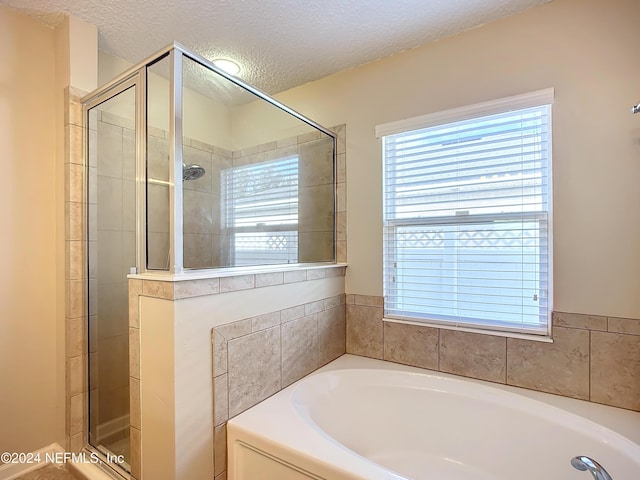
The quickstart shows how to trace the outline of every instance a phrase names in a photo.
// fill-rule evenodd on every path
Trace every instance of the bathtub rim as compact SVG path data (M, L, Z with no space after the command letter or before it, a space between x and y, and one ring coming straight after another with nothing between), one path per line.
M491 387L538 401L595 423L624 437L640 447L640 412L633 411L562 396L435 371L351 354L345 354L285 388L268 399L229 420L227 424L227 442L229 454L228 467L231 471L236 443L246 445L273 458L281 459L284 464L294 465L325 478L331 478L338 473L345 479L387 480L404 478L345 448L337 442L327 442L326 437L316 438L308 436L312 432L317 435L317 431L300 417L294 419L290 429L280 429L276 439L268 436L264 431L272 431L280 414L285 414L288 406L293 408L294 394L299 384L307 378L328 371L351 369L375 369L424 374ZM303 444L296 439L311 440L310 444ZM263 415L266 401L269 415ZM277 401L268 402L277 396ZM344 462L345 468L338 467Z

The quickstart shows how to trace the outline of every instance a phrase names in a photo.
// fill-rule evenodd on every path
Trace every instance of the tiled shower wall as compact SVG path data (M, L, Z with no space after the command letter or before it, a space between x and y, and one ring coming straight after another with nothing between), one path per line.
M396 322L383 319L383 298L375 296L347 295L347 353L381 359L453 374L566 396L633 410L640 411L640 320L557 312L553 313L552 343L474 333Z
M345 353L345 295L339 295L310 303L304 304L227 324L213 329L214 399L214 472L217 480L226 477L226 421L251 407L325 364ZM308 269L307 274L316 272Z
M89 128L89 181L88 201L91 222L89 226L89 267L90 375L90 397L91 433L96 443L108 445L129 436L129 407L127 275L131 267L136 265L135 139L132 121L101 111L96 107Z
M333 166L334 168L333 147L331 139L316 131L239 150L233 152L233 167L258 163L297 155L299 160L298 255L300 262L311 262L326 261L333 258L334 240L334 217ZM344 135L344 126L332 129L339 135ZM338 181L345 179L338 170L336 174ZM337 143L341 144L340 137Z
M231 152L187 137L183 139L183 160L186 165L196 164L205 168L205 175L199 179L184 182L184 211L190 213L184 216L184 264L186 268L212 268L230 265L230 242L221 225L221 196L220 173L223 169L297 155L300 161L299 180L299 258L301 262L325 261L333 257L334 239L334 224L333 165L332 144L328 139L322 140L319 131L296 136ZM149 265L156 269L168 269L169 229L169 190L167 185L152 182L148 187L148 225ZM169 158L168 133L162 130L150 128L148 149L149 177L160 182L167 182L169 174L168 166ZM336 216L344 221L344 210ZM334 129L344 133L344 126ZM344 193L344 180L340 191ZM338 230L344 234L344 227Z
M88 270L87 265L86 210L85 169L83 147L83 134L82 106L79 100L86 92L68 87L65 91L64 108L65 137L64 154L65 201L65 376L65 448L76 453L86 444L87 414L87 371L88 349L87 335L88 321L86 305L87 280Z

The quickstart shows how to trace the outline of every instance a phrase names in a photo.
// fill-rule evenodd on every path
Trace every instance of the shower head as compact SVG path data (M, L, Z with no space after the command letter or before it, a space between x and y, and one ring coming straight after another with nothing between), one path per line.
M640 113L640 103L638 103L638 104L632 107L632 113L635 114Z
M194 180L201 178L205 173L205 169L198 165L191 165L187 166L183 164L183 181L187 181Z

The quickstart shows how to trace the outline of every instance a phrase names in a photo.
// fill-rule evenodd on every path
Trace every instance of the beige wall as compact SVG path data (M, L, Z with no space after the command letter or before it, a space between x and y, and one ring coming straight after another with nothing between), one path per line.
M54 205L55 191L55 106L54 95L55 51L54 31L29 18L0 6L0 161L3 165L0 180L0 223L4 227L0 239L0 249L4 254L0 275L0 451L32 451L58 440L56 368L57 350L65 347L56 343L56 267L55 254L56 214Z
M556 0L548 4L462 34L284 92L277 97L286 104L324 125L346 123L349 133L347 148L348 263L347 293L382 295L382 240L381 149L373 128L383 123L553 86L557 95L553 111L554 249L555 310L623 317L640 317L640 216L634 211L640 202L640 116L630 115L630 106L640 99L637 20L640 16L640 3L635 0Z

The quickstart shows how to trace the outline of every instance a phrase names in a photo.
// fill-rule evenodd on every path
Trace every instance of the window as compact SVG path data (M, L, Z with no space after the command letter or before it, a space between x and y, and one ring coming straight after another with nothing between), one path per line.
M298 156L225 169L221 173L223 226L230 242L231 265L240 266L266 264L298 263Z
M551 209L551 106L553 90L539 92L380 126L376 129L383 142L384 172L384 276L385 316L390 317L476 328L548 335L551 304L551 226L549 217Z

